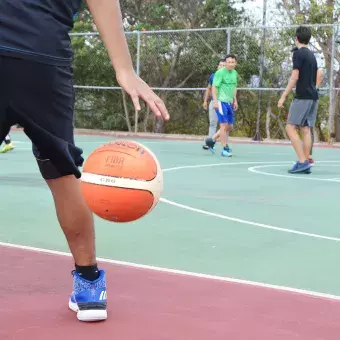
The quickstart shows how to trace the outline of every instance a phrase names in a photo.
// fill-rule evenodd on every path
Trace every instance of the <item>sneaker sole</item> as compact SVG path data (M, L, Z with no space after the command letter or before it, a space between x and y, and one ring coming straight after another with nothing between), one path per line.
M11 151L14 150L14 146L13 148L6 150L1 150L0 153L4 153L2 154L7 153Z
M70 301L69 302L69 309L76 313L77 313L77 318L79 321L88 322L92 322L103 321L107 319L107 311L102 309L100 310L79 310L79 309L77 304Z
M293 174L311 174L311 166L310 168L300 171L296 172L292 172L289 170L288 169L288 173Z

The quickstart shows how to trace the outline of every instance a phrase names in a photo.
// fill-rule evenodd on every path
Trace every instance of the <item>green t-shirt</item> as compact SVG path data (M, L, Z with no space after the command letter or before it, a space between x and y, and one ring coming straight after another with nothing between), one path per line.
M217 99L222 102L231 103L233 102L234 94L237 87L238 74L236 70L229 71L229 70L225 68L222 68L216 72L214 76L213 84L217 89Z

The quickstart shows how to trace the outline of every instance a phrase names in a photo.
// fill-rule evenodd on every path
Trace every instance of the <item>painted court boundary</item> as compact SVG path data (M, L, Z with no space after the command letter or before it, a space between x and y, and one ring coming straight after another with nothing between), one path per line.
M161 198L160 201L167 204L190 211L208 216L214 217L231 221L252 226L276 231L300 235L317 239L321 239L331 241L340 242L340 238L305 232L300 231L292 229L284 228L275 226L242 219L220 214L211 212L186 205L164 198ZM279 161L258 162L233 162L218 163L198 165L180 166L166 169L163 169L163 172L168 172L189 169L198 169L208 167L226 166L249 165L257 165L262 164L262 165L253 167L248 169L248 170L257 168L273 166L279 166L287 164L292 164L292 162ZM340 161L334 161L319 161L316 163L340 163ZM280 177L290 177L290 176L278 175ZM301 179L313 179L311 178L305 178L301 177ZM297 178L297 176L291 176L292 178ZM324 181L331 181L330 179Z
M233 278L212 275L192 272L174 269L146 265L103 258L98 258L96 259L100 262L121 266L139 269L155 271L168 274L198 278L225 282L246 285L261 288L273 289L279 291L299 294L317 298L321 298L340 301L340 296L318 292L270 284ZM4 247L9 248L34 252L42 254L46 254L64 257L72 257L71 253L64 252L22 245L0 242L0 247Z
M245 285L262 288L273 289L279 291L299 294L317 298L323 298L333 300L340 300L340 296L324 293L288 287L247 280L199 273L167 268L153 266L134 263L103 258L98 258L99 263L100 262L139 269L150 270L168 274L172 274L219 281ZM202 210L191 207L162 198L161 201L168 204L203 214L246 224L274 230L292 233L318 238L336 241L340 241L340 239L319 235L301 232L294 230L287 229L239 219ZM195 165L179 166L162 170L166 172L188 169L195 169L218 166L256 165L285 164L292 164L292 162L284 161L277 162L273 161L266 161L262 162L258 161L252 162L232 162L209 164ZM40 253L66 257L72 257L70 253L22 245L0 242L0 247L4 247ZM340 163L340 161L321 161L317 163Z

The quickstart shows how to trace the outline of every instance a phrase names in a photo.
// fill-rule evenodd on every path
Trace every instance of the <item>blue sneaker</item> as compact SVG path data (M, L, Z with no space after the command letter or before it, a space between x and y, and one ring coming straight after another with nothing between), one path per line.
M304 163L296 162L290 170L287 171L292 174L297 173L305 173L309 174L310 173L311 165L307 159Z
M226 157L231 157L232 155L232 154L228 146L227 146L225 147L224 147L221 153L221 156Z
M228 157L232 157L232 151L230 147L229 146L228 144L225 148L225 149L228 153L229 154Z
M107 318L107 297L106 278L104 270L100 270L99 273L100 274L98 279L94 281L89 281L83 278L75 271L72 272L73 278L73 291L71 296L69 300L69 308L73 311L77 313L78 320L88 322L106 320Z

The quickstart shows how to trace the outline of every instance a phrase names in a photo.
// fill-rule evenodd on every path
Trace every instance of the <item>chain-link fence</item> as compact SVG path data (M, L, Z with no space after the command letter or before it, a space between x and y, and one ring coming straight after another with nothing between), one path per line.
M232 135L237 136L264 138L286 138L284 127L290 101L287 101L285 109L278 110L277 103L281 94L288 82L292 67L292 51L296 26L285 27L235 27L210 29L127 32L126 35L131 55L137 72L164 100L171 114L171 120L165 123L154 118L146 106L138 115L134 111L130 99L119 87L116 81L112 67L103 43L97 33L82 33L72 34L72 42L75 52L74 61L75 79L77 99L76 104L76 126L86 128L133 131L138 132L156 132L205 135L208 129L208 115L202 106L204 94L210 74L215 71L220 58L229 53L235 54L238 60L239 86L238 96L239 106L236 116L236 125ZM314 25L310 48L315 54L324 75L324 79L320 93L320 102L316 130L316 134L320 140L329 140L330 135L336 132L340 141L339 102L340 78L340 34L338 25Z

